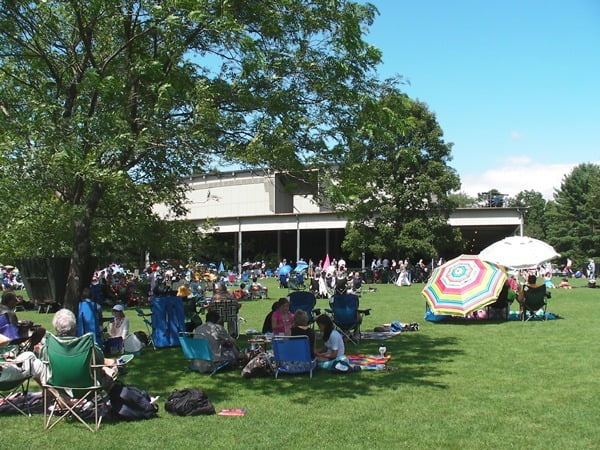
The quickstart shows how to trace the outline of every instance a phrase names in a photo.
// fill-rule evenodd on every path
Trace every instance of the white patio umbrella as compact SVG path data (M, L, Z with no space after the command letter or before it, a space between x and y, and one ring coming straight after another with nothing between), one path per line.
M560 256L550 245L540 240L524 236L511 236L494 243L482 250L479 255L481 259L514 269L524 269L531 268Z

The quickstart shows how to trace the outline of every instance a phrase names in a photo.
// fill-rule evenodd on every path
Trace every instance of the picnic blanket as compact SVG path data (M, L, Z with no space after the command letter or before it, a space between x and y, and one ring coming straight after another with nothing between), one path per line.
M362 339L371 340L384 340L389 339L397 335L401 334L401 331L394 332L392 331L385 331L379 332L371 331L373 332L365 331L361 331L361 337Z
M350 363L353 368L358 367L362 370L385 370L388 362L391 358L391 356L386 356L382 357L379 355L353 354L355 355L346 355L346 357Z

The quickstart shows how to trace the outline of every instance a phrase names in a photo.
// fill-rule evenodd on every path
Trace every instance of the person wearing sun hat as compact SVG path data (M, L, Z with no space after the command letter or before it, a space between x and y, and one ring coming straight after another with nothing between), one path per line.
M111 323L109 333L111 338L121 337L124 340L129 334L129 320L125 317L124 310L124 306L121 304L117 304L113 306L112 311L114 319Z

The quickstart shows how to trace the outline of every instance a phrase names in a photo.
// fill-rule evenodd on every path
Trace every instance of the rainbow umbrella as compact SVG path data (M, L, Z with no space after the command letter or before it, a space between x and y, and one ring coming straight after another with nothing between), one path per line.
M497 298L507 277L505 271L501 266L482 260L477 255L462 255L434 269L430 278L422 293L426 298L429 305L435 314L446 314L458 316L465 316L474 311L494 302Z

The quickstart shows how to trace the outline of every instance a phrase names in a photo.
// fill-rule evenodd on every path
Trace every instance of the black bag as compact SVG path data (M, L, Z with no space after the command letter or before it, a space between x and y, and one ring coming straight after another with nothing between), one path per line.
M185 388L180 390L174 390L169 396L165 404L165 410L173 414L181 416L185 416L208 415L215 414L215 409L208 397L204 394L202 390L195 388Z
M157 417L158 405L151 402L151 399L147 392L143 391L136 387L132 386L127 386L117 382L109 392L110 404L110 409L111 415L115 418L129 421L142 420Z

